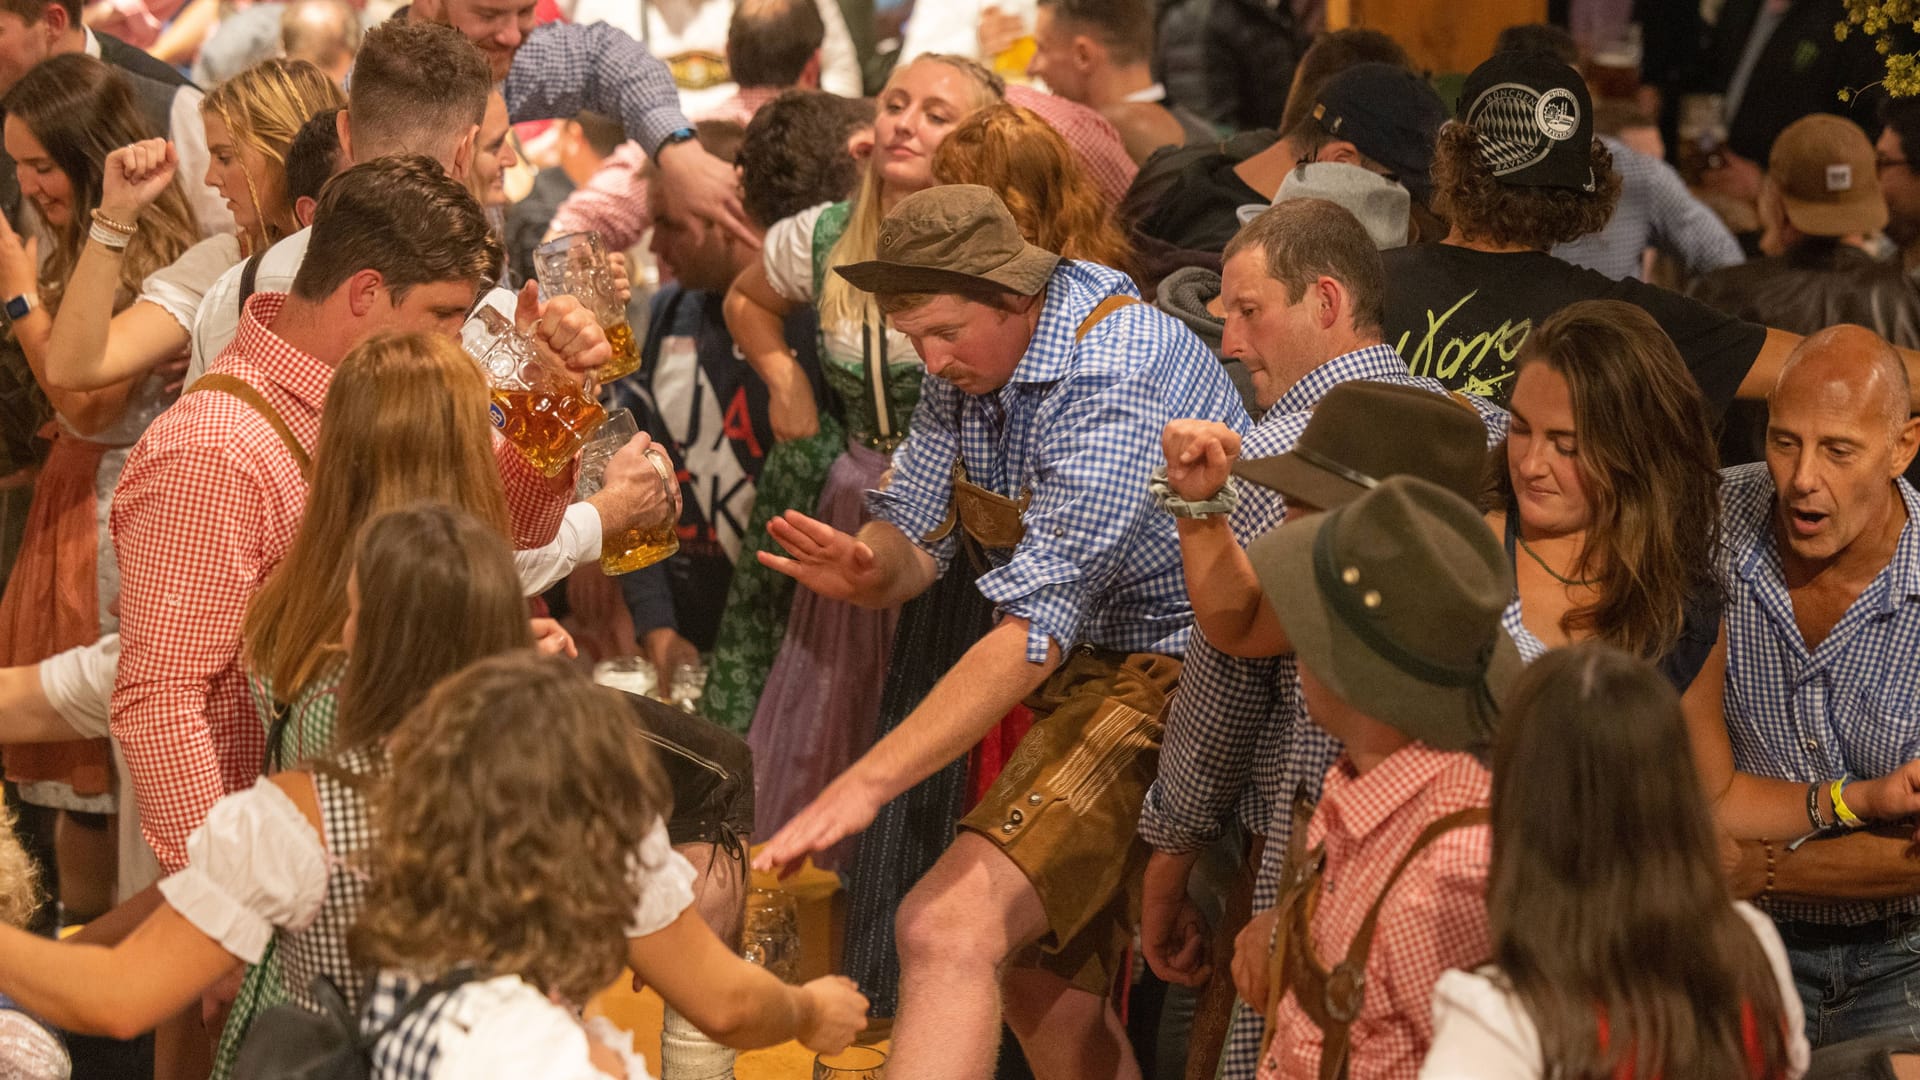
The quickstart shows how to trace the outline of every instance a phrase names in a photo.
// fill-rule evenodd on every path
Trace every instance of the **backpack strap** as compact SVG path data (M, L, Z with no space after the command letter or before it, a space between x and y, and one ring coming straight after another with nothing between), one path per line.
M1112 295L1101 301L1078 326L1075 332L1076 343L1085 338L1097 325L1114 312L1131 305L1142 302L1137 299L1123 295Z
M294 459L303 477L311 477L311 457L295 436L286 421L257 388L233 375L216 372L202 375L185 393L210 392L225 393L239 400L267 421Z
M237 316L244 317L246 305L256 290L256 274L267 249L263 249L253 254L244 262L240 282Z
M1326 974L1322 1003L1328 1022L1322 1025L1324 1038L1320 1075L1323 1080L1346 1077L1352 1024L1360 1014L1365 992L1365 969L1382 908L1411 862L1428 847L1450 831L1490 823L1490 811L1483 806L1459 810L1435 820L1424 829L1394 867L1352 939L1347 955Z

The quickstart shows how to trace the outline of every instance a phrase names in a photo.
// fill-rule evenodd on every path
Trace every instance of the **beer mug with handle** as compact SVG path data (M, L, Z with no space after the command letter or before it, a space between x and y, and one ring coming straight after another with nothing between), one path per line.
M494 425L536 470L549 478L560 474L585 442L607 420L604 409L564 372L542 360L535 342L518 330L511 319L491 306L483 303L462 328L462 344L482 369L488 381L492 399L489 414Z
M612 358L594 373L603 384L637 371L641 360L635 338L609 264L606 251L598 232L588 231L564 235L543 243L534 250L533 260L540 289L546 298L570 294L596 316L612 351Z
M646 455L659 477L665 497L656 511L622 529L604 530L600 561L603 572L611 577L637 570L665 559L679 550L678 517L674 496L679 480L663 448L656 445ZM628 409L615 410L581 450L581 465L576 483L576 497L583 500L602 489L608 460L637 435L637 425Z

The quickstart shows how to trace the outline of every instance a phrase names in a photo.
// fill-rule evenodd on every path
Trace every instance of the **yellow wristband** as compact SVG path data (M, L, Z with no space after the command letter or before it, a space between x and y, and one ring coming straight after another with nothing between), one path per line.
M1846 781L1844 777L1832 782L1829 789L1830 798L1837 816L1842 823L1849 828L1860 828L1867 823L1844 803L1843 792Z

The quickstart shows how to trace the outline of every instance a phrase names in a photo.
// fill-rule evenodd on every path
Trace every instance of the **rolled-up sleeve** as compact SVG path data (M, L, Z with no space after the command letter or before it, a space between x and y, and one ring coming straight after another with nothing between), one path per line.
M956 549L956 536L951 532L938 540L927 539L944 525L952 503L952 467L960 452L956 423L961 392L942 380L927 378L913 416L909 438L895 451L889 479L881 489L867 493L869 514L898 528L907 538L935 559L941 573L945 572Z

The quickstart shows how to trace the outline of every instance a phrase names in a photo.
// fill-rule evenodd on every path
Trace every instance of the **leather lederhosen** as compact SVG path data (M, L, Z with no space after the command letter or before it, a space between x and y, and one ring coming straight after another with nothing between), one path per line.
M948 514L942 523L923 537L925 543L934 543L953 533L956 524L962 529L964 547L978 572L986 571L984 551L1009 550L1017 546L1025 534L1023 515L1033 498L1031 488L1023 488L1018 499L1009 498L970 482L964 463L957 455L952 468L953 495ZM1116 294L1101 301L1077 327L1075 333L1076 344L1106 317L1123 308L1141 302L1131 297Z
M1277 905L1276 931L1269 963L1268 999L1264 1008L1268 1022L1261 1053L1266 1054L1274 1034L1274 1016L1285 993L1291 991L1303 1012L1323 1033L1319 1080L1345 1080L1348 1074L1351 1028L1361 1013L1366 989L1365 970L1381 910L1407 867L1423 850L1450 831L1490 822L1489 810L1479 807L1459 810L1433 821L1419 835L1395 865L1351 941L1346 955L1329 970L1322 964L1312 945L1311 928L1324 876L1324 846L1306 850L1304 837L1314 808L1303 787L1294 796L1292 830Z

